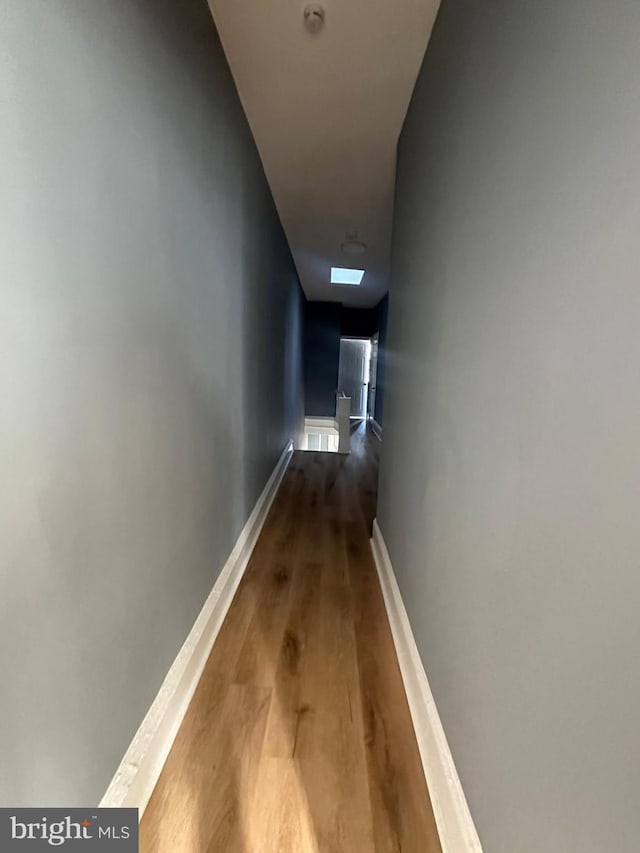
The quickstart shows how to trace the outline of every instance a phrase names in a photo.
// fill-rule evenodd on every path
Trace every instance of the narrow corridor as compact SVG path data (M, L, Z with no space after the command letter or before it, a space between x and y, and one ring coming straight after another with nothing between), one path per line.
M428 853L440 847L382 596L368 541L375 512L379 449L378 440L361 424L353 436L351 456L296 451L143 819L141 826L141 851L210 851L214 853Z

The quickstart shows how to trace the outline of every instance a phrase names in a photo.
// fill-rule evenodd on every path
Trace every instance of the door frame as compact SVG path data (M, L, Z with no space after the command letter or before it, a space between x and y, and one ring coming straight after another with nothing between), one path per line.
M367 404L367 420L371 421L375 419L375 402L377 387L378 356L379 342L379 331L375 331L370 337L371 347L369 365L369 380ZM375 352L375 360L374 357L374 350Z
M365 387L364 413L364 419L359 415L351 415L351 419L358 420L368 420L369 402L370 372L371 346L371 336L361 335L340 335L340 341L344 340L359 341L370 344L367 355L368 362L365 366L365 371L366 381L363 383ZM338 376L340 373L340 368L338 371Z

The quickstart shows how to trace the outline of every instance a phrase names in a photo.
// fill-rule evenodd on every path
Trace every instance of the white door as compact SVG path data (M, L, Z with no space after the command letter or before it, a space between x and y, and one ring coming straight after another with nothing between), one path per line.
M366 413L369 361L370 341L354 339L342 338L340 345L339 376L339 390L351 398L351 417L365 418Z

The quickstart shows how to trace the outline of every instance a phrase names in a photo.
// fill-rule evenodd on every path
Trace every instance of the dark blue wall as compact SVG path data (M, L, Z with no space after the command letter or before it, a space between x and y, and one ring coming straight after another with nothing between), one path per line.
M304 359L305 401L305 412L306 416L330 417L335 415L335 395L337 391L341 328L341 307L339 303L308 301L305 308Z
M333 416L335 412L335 396L338 380L340 337L370 337L377 331L379 335L378 368L376 393L375 420L382 426L385 384L387 333L388 296L387 295L372 309L358 309L343 307L339 303L321 302L306 302L305 313L304 368L305 386L305 415L310 416Z
M297 446L303 430L305 409L304 400L304 318L306 299L298 280L296 286L290 288L287 295L286 306L287 317L285 338L284 395L286 423L290 424L291 436Z
M377 323L377 308L363 309L342 307L340 322L340 327L341 335L345 337L370 337L378 330Z

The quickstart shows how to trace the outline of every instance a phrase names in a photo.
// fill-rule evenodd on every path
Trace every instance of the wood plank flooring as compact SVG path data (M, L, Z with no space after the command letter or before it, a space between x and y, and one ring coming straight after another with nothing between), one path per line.
M430 853L441 850L379 584L368 541L376 506L379 441L361 424L353 434L351 456L296 451L141 823L140 850L146 853L389 853Z

